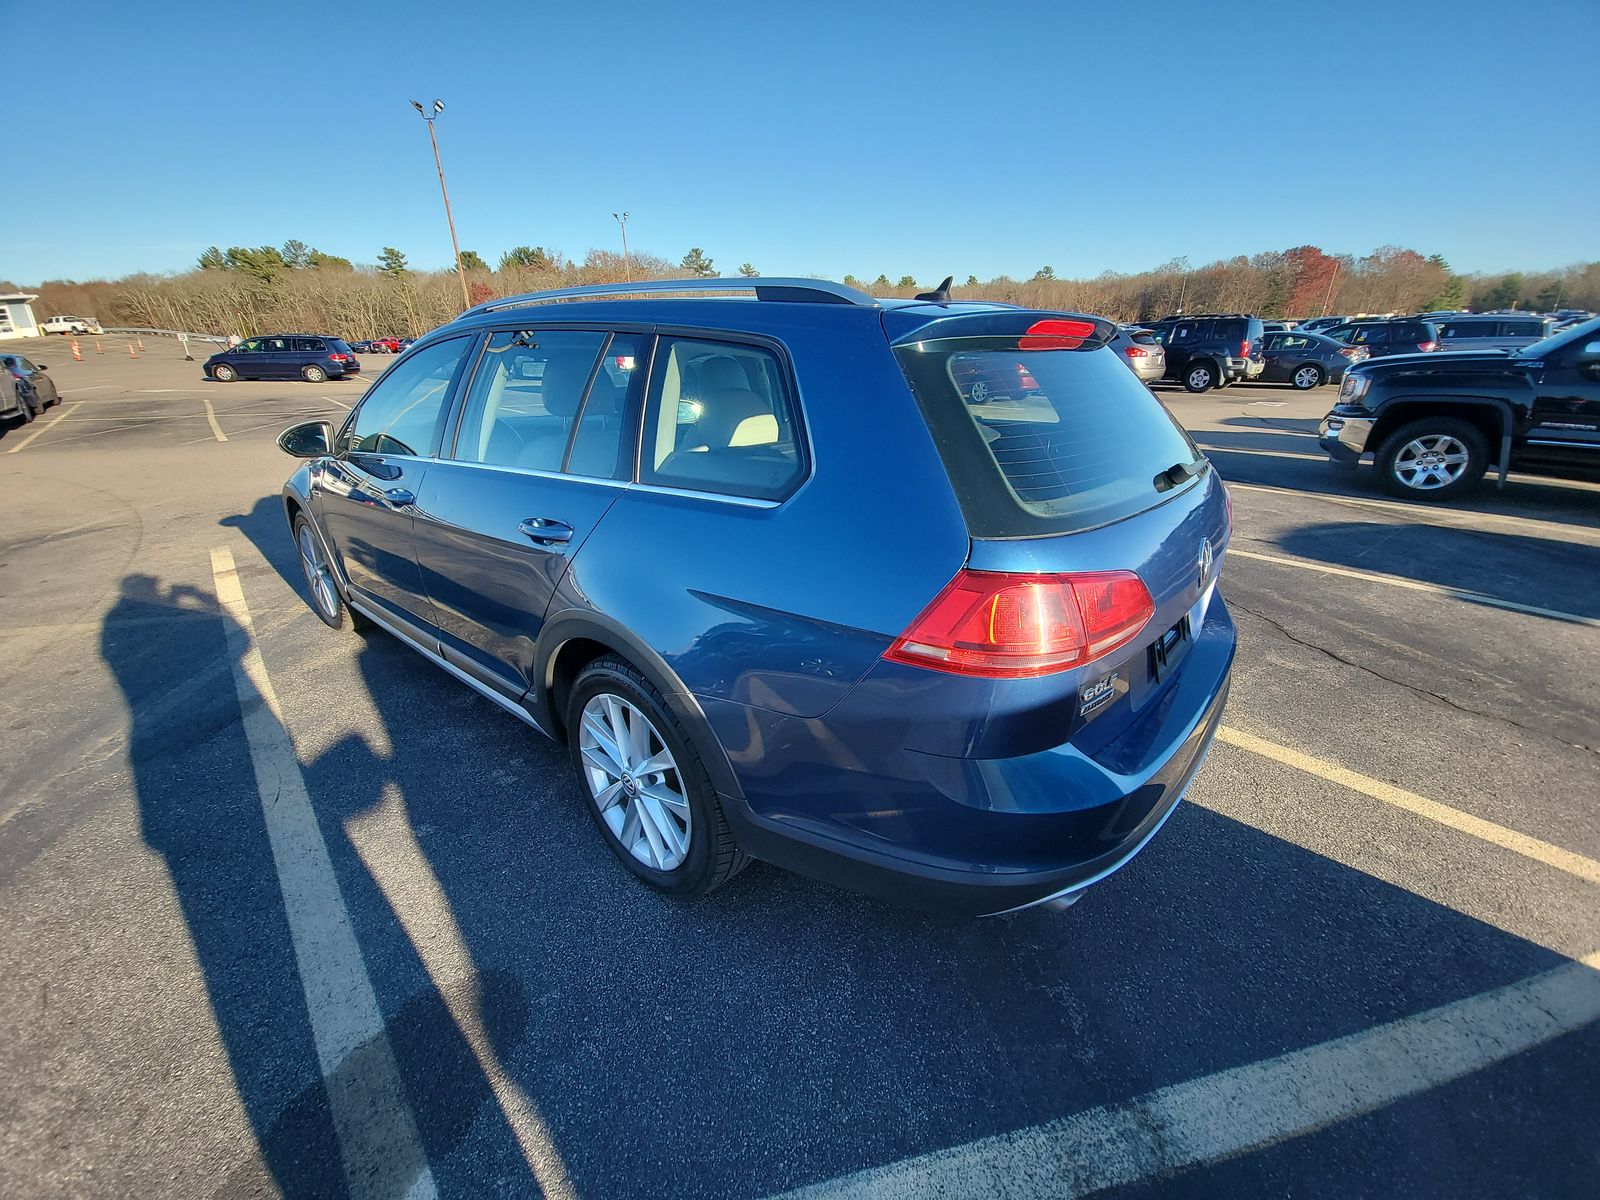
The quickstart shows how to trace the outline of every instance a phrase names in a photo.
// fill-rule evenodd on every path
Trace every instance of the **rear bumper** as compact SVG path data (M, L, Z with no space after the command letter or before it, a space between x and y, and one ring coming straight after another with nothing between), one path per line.
M1126 730L1088 752L1072 741L1041 752L1001 759L954 758L912 751L886 756L881 774L868 774L836 717L804 722L735 705L707 705L707 714L729 753L745 793L743 800L723 797L723 806L739 844L758 858L847 888L920 907L965 916L994 914L1073 896L1121 867L1152 838L1176 806L1205 757L1225 708L1235 647L1234 625L1219 594L1213 601L1182 669ZM780 769L758 777L741 770L741 735L770 766L779 746L812 755L834 747L845 751L846 770Z
M1335 461L1351 463L1359 462L1366 448L1374 423L1372 418L1344 416L1332 413L1324 417L1319 427L1319 444Z

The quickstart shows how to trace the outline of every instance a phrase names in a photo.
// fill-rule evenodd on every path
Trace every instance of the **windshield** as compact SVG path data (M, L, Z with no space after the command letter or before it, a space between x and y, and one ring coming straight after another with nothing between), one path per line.
M1120 520L1151 508L1188 486L1202 472L1204 457L1157 399L1109 349L1022 349L1017 337L976 337L930 341L903 346L896 352L921 406L974 536L998 537L1077 531Z
M1600 317L1591 320L1523 347L1515 351L1515 356L1523 358L1541 358L1558 350L1572 342L1600 335Z

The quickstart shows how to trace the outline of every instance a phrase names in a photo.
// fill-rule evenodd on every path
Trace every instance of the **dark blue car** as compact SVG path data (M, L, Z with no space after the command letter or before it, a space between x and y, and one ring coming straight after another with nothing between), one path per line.
M566 743L600 833L632 873L667 893L703 894L757 858L883 896L972 915L1070 899L1127 861L1164 823L1204 758L1222 714L1235 647L1234 627L1215 584L1232 525L1224 484L1181 428L1105 346L1116 327L1103 319L977 303L878 301L834 283L760 279L572 289L495 301L424 337L373 385L340 429L314 421L284 431L282 448L306 460L284 487L284 506L318 615L332 628L376 624L543 733ZM1035 382L1004 397L970 395L970 380L1006 376ZM652 297L691 289L710 298Z
M284 334L251 338L211 356L203 365L204 375L220 382L232 382L238 379L300 379L314 383L357 374L362 370L352 347L341 339L318 335Z

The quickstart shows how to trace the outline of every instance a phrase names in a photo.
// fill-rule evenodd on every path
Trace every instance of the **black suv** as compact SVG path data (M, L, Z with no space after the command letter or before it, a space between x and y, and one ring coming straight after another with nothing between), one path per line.
M1435 351L1438 347L1438 330L1434 323L1416 318L1374 318L1376 319L1354 321L1322 330L1325 335L1353 346L1366 347L1373 358L1399 354L1410 354Z
M1397 356L1356 364L1347 371L1337 404L1321 423L1321 445L1336 462L1353 464L1371 450L1384 487L1398 495L1444 501L1469 490L1495 461L1501 483L1510 469L1537 475L1600 480L1600 317L1511 352L1493 351Z
M1260 376L1265 365L1261 350L1264 333L1263 321L1258 317L1236 314L1199 314L1168 318L1146 325L1165 347L1167 379L1182 382L1188 391L1197 393Z

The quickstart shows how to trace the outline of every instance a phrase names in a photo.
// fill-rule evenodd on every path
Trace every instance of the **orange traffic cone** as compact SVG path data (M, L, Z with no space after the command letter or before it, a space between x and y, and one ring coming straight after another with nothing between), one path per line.
M100 338L95 338L96 354L103 354L104 352Z
M143 352L145 348L143 346L142 337L137 338L138 350L141 352Z
M129 342L128 345L128 351L130 359L137 359L137 355L135 351L133 343Z
M71 350L74 360L81 362L83 358L79 344L75 336L71 341Z

